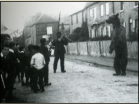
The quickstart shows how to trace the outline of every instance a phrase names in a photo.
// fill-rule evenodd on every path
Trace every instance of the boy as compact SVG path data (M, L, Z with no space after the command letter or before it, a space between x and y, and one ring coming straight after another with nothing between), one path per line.
M16 68L16 76L14 77L18 77L18 81L20 82L21 81L20 76L20 63L17 63ZM16 43L16 47L14 51L16 55L16 56L19 60L19 45L20 44Z
M30 84L31 90L33 90L32 79L33 73L30 66L31 59L33 55L32 50L33 44L29 44L31 45L28 45L28 52L26 54L26 69L28 73L28 77L30 77L27 79L26 79L28 83L28 81L30 79Z
M20 48L19 46L19 58L20 62L21 74L21 85L24 86L24 80L23 80L25 72L25 61L26 63L25 51L24 53L25 49L22 45Z
M8 53L9 59L10 64L9 62L10 69L7 71L8 75L7 80L6 78L7 82L6 80L7 89L9 93L9 97L10 99L14 98L13 94L13 90L16 88L13 87L14 85L16 73L16 66L18 62L19 64L19 61L18 61L15 53L14 50L16 46L15 41L14 43L13 41L9 43L9 49L10 47L9 51L9 55Z
M1 94L0 98L0 102L3 102L3 98L4 99L6 95L5 88L6 87L5 84L6 78L5 73L6 75L8 68L9 70L8 64L9 66L9 61L7 55L8 57L9 51L9 46L7 45L3 45L1 49L1 55L0 53L1 58L1 62L0 75L0 80L1 78L0 83L0 96Z
M49 69L49 64L50 58L49 54L48 49L45 45L46 45L46 39L44 38L43 37L40 41L41 45L40 49L40 53L43 54L43 55L45 59L46 64L44 70L44 82L45 86L48 86L52 84L50 83L48 83L48 79Z
M30 64L33 71L33 79L32 77L33 81L33 85L34 89L33 87L34 93L37 93L38 89L37 84L38 76L39 78L39 84L41 92L44 92L43 77L43 72L42 72L44 69L45 64L45 60L44 56L40 53L39 54L40 47L36 45L35 44L32 48L33 56L32 56Z

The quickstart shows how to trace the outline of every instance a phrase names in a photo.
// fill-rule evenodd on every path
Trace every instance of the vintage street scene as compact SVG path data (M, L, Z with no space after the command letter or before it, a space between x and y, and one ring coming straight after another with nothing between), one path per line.
M138 103L138 29L138 1L94 1L84 2L86 1L64 2L60 1L50 2L43 1L39 2L7 2L1 1L1 55L1 61L0 76L1 80L0 91L0 99L1 103Z

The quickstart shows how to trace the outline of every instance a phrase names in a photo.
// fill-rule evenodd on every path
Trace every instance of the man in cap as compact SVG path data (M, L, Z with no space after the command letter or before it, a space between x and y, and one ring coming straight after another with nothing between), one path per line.
M59 59L60 57L61 65L61 72L64 72L62 73L66 72L65 68L64 67L64 54L66 53L64 45L67 45L68 43L68 39L64 36L62 36L61 32L57 32L56 35L57 35L57 39L52 42L52 45L55 46L54 55L55 56L54 63L54 73L56 73L57 65Z

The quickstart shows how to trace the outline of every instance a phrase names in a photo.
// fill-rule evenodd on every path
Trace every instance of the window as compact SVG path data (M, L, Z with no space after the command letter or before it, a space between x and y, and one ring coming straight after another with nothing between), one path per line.
M95 29L94 33L95 31L95 37L97 37L97 29Z
M78 14L76 14L76 23L78 23Z
M47 28L47 34L52 34L52 27L50 26L48 27Z
M109 13L109 3L106 3L106 15L110 14Z
M103 36L103 28L101 28L101 36Z
M73 19L71 15L71 25L73 25Z
M129 20L129 33L131 33L132 32L133 22L131 18Z
M138 19L136 19L135 22L135 33L138 34Z
M108 37L108 27L106 27L106 34Z
M125 26L125 22L122 22L122 26L126 27Z
M93 15L95 19L96 17L96 6L93 10Z
M90 28L90 39L92 36L92 30Z
M125 9L124 8L124 2L121 2L121 10Z
M92 9L89 10L90 17L92 17Z
M104 14L104 7L105 6L101 5L101 16L105 15Z
M136 1L135 4L135 6L138 6L138 1Z
M84 10L84 22L87 20L86 13Z
M107 26L106 29L106 35L110 37L111 37L110 30L110 26Z
M94 29L92 29L92 38L96 37L94 35Z

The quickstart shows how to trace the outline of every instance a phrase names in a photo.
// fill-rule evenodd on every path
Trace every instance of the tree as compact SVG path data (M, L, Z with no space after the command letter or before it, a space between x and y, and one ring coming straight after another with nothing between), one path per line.
M87 24L87 22L83 22L82 25L80 33L82 37L84 37L89 38L89 34Z
M83 22L81 27L76 27L78 28L74 29L73 33L70 35L69 34L69 38L73 39L75 41L85 41L89 39L89 34L87 24L86 22Z

